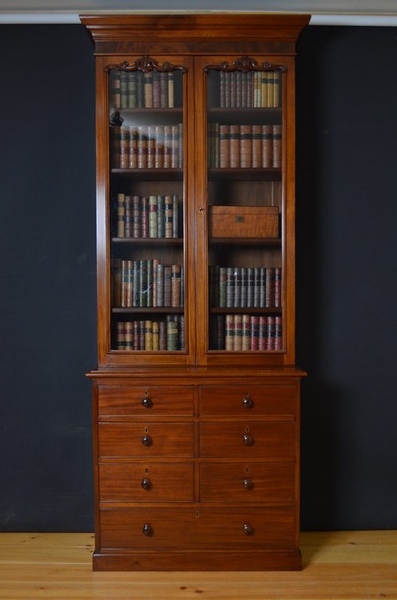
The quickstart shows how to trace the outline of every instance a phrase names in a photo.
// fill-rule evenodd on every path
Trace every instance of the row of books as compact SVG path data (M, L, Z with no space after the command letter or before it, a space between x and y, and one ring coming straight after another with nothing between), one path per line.
M282 316L272 316L241 314L228 314L217 316L217 349L231 351L246 351L265 350L276 351L282 349Z
M184 269L180 264L166 265L162 264L158 259L133 260L115 259L113 263L113 303L115 307L127 308L132 307L145 308L168 307L180 308L184 306Z
M183 164L183 124L172 124L145 125L138 126L132 125L116 125L111 127L112 163L113 168L128 169L158 169L163 168L167 169L182 168Z
M138 108L173 108L175 103L174 94L174 72L159 72L154 70L146 72L138 71L127 71L113 70L111 80L111 96L110 100L111 104L115 109Z
M167 315L166 318L158 320L138 320L117 322L115 336L115 350L138 351L176 351L185 349L185 338L184 315Z
M224 267L217 265L213 265L209 267L209 278L210 306L214 308L277 308L281 307L281 267Z
M281 107L281 73L278 69L273 71L250 71L245 73L241 71L224 72L220 71L220 107L225 108L244 108L255 107L259 108L276 107Z
M117 193L117 232L116 234L118 238L179 238L179 206L178 195L156 195L142 196Z
M208 124L209 168L281 168L281 158L282 128L280 124L272 125L248 124L244 125L232 124L228 125L216 122Z

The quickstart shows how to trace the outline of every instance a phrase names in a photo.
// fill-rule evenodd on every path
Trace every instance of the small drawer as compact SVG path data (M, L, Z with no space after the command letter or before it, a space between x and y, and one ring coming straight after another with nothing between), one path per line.
M269 502L293 502L295 495L295 462L244 463L222 463L210 462L200 464L200 498L202 502L221 502L225 503L236 502L252 503Z
M131 415L135 416L156 415L189 416L193 415L193 386L120 386L98 385L98 412L100 417L107 416L126 416Z
M99 458L124 457L172 457L182 457L189 458L193 456L193 425L189 423L134 423L125 422L121 423L99 423L98 428Z
M200 386L199 394L200 402L200 413L202 416L221 415L233 415L240 416L254 414L258 416L274 416L279 415L283 416L294 415L295 411L296 386L294 384L266 385L248 385L204 386Z
M100 513L102 550L119 548L141 550L161 549L165 550L224 550L281 549L293 549L296 517L293 506L263 509L258 507L242 508L201 508L197 510L185 508L172 509L166 508L102 509Z
M295 423L291 421L270 421L266 422L206 422L200 424L200 456L204 458L208 457L249 459L254 458L262 458L268 460L293 460L295 456Z
M175 464L153 463L100 463L99 468L100 502L192 502L194 498L194 463L180 463Z

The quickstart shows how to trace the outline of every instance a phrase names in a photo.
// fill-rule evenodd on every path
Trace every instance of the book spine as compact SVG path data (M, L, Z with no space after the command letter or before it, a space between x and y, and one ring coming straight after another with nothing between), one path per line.
M269 168L273 166L273 131L271 125L262 125L262 168Z
M163 108L167 108L168 106L168 75L166 72L163 72L159 73L159 85L160 103L160 107Z
M137 93L136 72L129 72L127 79L127 102L128 108L137 108Z
M181 265L174 264L171 268L171 307L180 307L181 293Z
M262 167L262 125L252 125L252 168L258 168Z
M149 238L158 238L158 216L157 195L150 195L148 200L149 206Z
M134 126L130 126L129 129L129 169L136 169L138 165L138 127Z
M167 350L174 351L178 350L178 322L172 319L172 317L167 317Z
M152 347L153 351L158 351L159 349L159 325L158 321L153 321L152 324Z
M171 168L176 169L179 165L179 125L172 125L171 130Z
M155 136L156 140L155 145L155 168L164 168L164 125L156 125L155 130Z
M242 349L242 315L240 314L235 314L234 317L234 340L233 349L236 351L241 351Z
M159 307L163 307L164 305L164 266L160 262L157 266L157 276L156 299L156 306Z
M230 125L219 125L219 168L228 168L230 165Z
M230 153L229 158L229 164L230 168L238 168L240 165L240 125L230 125L230 145L229 149Z
M137 167L140 169L146 169L148 164L147 160L148 156L148 149L147 126L140 126L138 129L138 158Z
M282 130L281 125L273 125L273 168L281 168L282 154Z
M171 266L164 266L164 306L166 307L170 307L171 305L171 274L172 276L171 270Z
M116 69L112 69L111 76L111 104L116 110L121 108L121 95L120 84L121 86L120 79L120 71Z
M275 337L274 350L279 351L283 350L282 349L282 317L280 316L276 316L275 319Z
M174 238L178 238L179 236L179 208L178 195L174 194L172 197L172 205L173 215L172 219L173 229L173 233L172 237Z
M124 350L125 348L125 323L123 322L118 322L116 325L116 347L115 345L116 350Z
M241 315L242 323L242 337L241 350L246 351L250 350L250 315L246 314L242 314L244 315Z
M254 351L258 350L259 342L259 317L256 315L252 315L250 318L250 350Z
M141 198L141 237L144 238L148 238L149 236L149 199L146 195Z
M152 108L153 106L153 72L151 71L147 71L149 72L144 72L144 107L147 108Z
M129 168L129 155L130 151L129 146L130 146L129 137L129 127L120 127L119 151L120 152L119 157L119 168L124 169Z
M164 238L173 238L173 200L171 195L165 195L164 200Z
M162 195L157 195L157 237L160 238L164 238L165 236L165 213L164 196Z
M156 152L155 126L149 125L147 127L147 168L151 169L155 168Z
M142 237L142 219L141 198L135 194L132 198L132 238L138 238Z
M252 144L253 140L252 135L252 125L240 125L240 162L239 166L242 168L251 168L252 164Z
M164 152L163 167L167 169L171 168L172 145L172 125L164 125Z
M169 71L168 76L168 108L174 108L175 104L174 99L174 73Z
M267 324L267 317L263 315L260 315L258 319L259 320L258 343L258 347L257 349L262 351L267 349L266 348Z
M160 73L157 71L153 71L152 80L153 78L152 97L152 104L153 108L160 108L161 104L160 78Z
M125 238L125 194L121 193L118 193L117 198L117 238Z
M226 351L230 351L234 349L234 316L231 314L226 314L225 317L225 349Z
M131 238L132 236L133 225L132 202L132 198L130 195L126 195L125 198L125 220L124 237L127 238Z
M145 320L145 350L148 351L152 351L153 349L153 324L151 320Z

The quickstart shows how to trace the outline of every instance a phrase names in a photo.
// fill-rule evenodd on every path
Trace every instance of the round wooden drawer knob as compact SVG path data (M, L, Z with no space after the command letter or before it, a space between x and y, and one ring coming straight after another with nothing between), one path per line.
M151 446L153 442L151 436L147 435L144 435L141 440L143 445L147 447Z
M254 486L254 485L251 479L247 478L243 480L243 487L248 490L251 490Z
M146 490L150 490L152 488L152 484L150 480L151 479L143 478L141 483L141 487Z
M254 531L254 529L251 524L247 523L246 522L243 526L243 531L245 535L249 536L253 535Z
M142 406L146 408L151 408L153 406L153 402L150 397L146 397L142 399Z
M244 445L249 446L253 445L254 441L253 437L249 434L245 434L244 433L243 438Z
M253 407L253 402L251 398L245 397L243 400L243 404L245 408L249 409Z
M149 537L153 535L154 532L152 527L150 524L146 523L143 527L143 529L142 530L144 535Z

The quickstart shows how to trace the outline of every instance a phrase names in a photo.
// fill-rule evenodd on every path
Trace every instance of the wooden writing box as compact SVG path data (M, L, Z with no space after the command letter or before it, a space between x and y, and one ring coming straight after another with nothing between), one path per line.
M209 209L210 225L210 237L255 238L265 237L268 238L278 237L278 218L279 212L277 206L211 206Z

